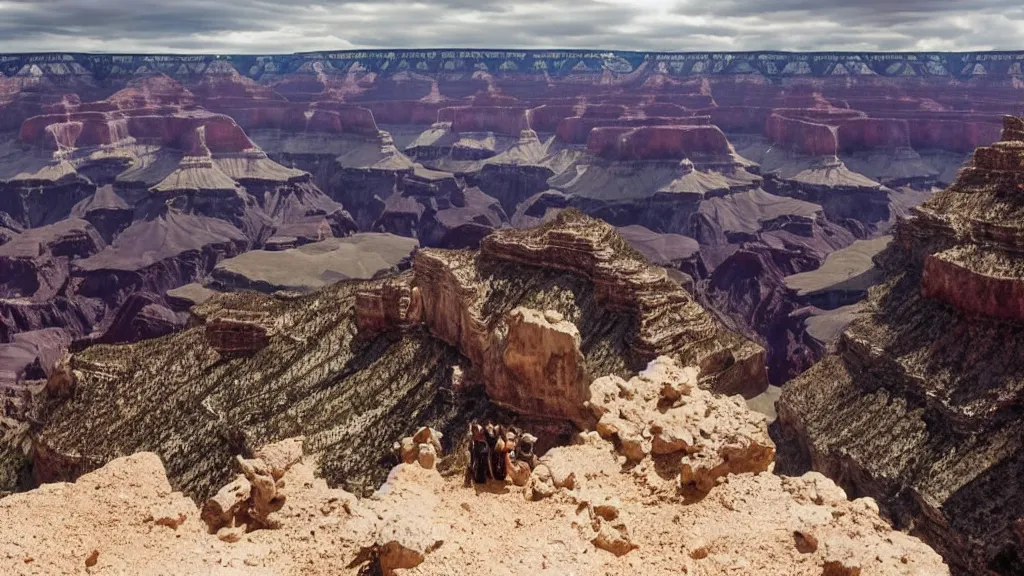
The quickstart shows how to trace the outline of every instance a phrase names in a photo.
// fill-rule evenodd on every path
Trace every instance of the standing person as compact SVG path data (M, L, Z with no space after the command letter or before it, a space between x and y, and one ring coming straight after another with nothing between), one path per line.
M492 475L495 480L504 481L507 477L509 452L513 447L513 443L507 441L506 434L504 427L499 425L494 429L495 439L495 444L491 456L491 465Z
M534 450L537 438L531 434L527 433L523 433L519 438L517 444L516 457L516 461L523 462L527 464L531 470L537 466L538 460Z
M489 450L487 441L484 430L479 424L474 422L470 426L470 461L467 470L467 477L477 484L486 484L489 474Z

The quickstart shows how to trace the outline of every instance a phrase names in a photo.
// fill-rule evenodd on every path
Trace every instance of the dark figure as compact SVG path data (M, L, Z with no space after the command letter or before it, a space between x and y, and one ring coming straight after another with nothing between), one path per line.
M537 440L536 437L528 433L525 433L518 437L517 448L515 458L517 462L524 462L529 466L531 470L535 468L538 462L534 450L534 446Z
M503 481L507 478L507 453L504 429L500 426L494 426L489 423L485 430L485 434L490 452L490 469L492 477L496 480Z
M474 483L483 484L487 482L489 474L489 449L483 428L477 422L470 425L470 461L468 471Z

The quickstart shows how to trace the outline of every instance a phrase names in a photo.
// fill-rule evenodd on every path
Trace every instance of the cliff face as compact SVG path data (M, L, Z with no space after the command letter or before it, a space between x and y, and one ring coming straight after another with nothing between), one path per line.
M1024 375L1017 359L1024 345L1019 294L1024 266L1021 261L1021 184L1024 174L1024 120L1007 117L1000 143L979 149L951 187L935 195L898 226L892 245L876 258L885 276L884 284L873 290L865 318L853 324L841 337L837 352L786 387L778 406L784 430L799 443L811 466L833 477L853 493L875 496L898 525L906 526L936 547L959 573L1017 574L1024 568L1019 526L1023 516L1021 475L1024 465L1021 412Z
M681 286L633 250L611 226L571 210L562 212L547 225L525 231L502 230L485 237L479 254L422 249L415 255L412 273L360 294L359 325L371 335L390 329L408 329L409 325L422 321L438 338L458 348L471 362L492 401L532 417L567 420L580 424L588 419L580 408L587 399L585 386L594 372L628 373L638 362L661 355L671 355L702 368L705 386L722 393L755 396L767 387L763 349L722 328ZM572 285L574 297L564 291ZM560 276L563 281L547 284Z

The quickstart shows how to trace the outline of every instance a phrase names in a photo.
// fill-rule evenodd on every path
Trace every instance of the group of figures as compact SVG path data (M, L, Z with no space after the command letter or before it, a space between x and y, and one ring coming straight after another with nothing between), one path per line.
M474 422L469 426L469 444L470 456L466 474L466 483L485 484L491 479L503 482L510 478L514 484L521 486L526 484L537 462L537 457L533 451L537 438L514 427L507 428L489 422L483 426Z

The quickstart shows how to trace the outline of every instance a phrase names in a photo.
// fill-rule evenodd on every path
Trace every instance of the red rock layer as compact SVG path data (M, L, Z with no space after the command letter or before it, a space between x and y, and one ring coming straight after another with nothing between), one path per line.
M519 108L491 106L451 107L440 109L438 113L438 122L452 122L452 131L457 133L466 132L494 132L502 134L518 136L522 130L529 129L529 125L526 108Z
M909 124L906 120L869 118L857 118L846 121L840 125L837 131L838 146L841 151L852 151L879 148L888 149L905 148L910 146Z
M773 113L768 119L766 125L766 134L773 142L802 154L810 156L835 156L837 152L837 142L835 129L829 126L808 121L784 117Z
M922 296L940 300L962 311L1008 320L1024 320L1024 272L1014 256L1024 244L1024 232L1020 219L1020 195L1024 190L1024 120L1006 117L1001 142L976 150L971 165L962 169L955 183L916 210L916 217L908 223L905 236L911 243L930 236L939 237L948 249L931 253L925 257L921 281Z
M580 117L570 117L562 119L557 125L556 134L560 142L575 144L585 144L596 128L617 128L625 127L630 128L650 126L688 126L711 125L711 120L709 116L697 116L690 114L685 117L653 117L608 119Z
M255 147L239 125L229 116L201 112L195 113L180 113L173 110L150 110L142 109L127 113L74 112L70 114L37 116L24 121L18 138L23 143L53 150L64 148L86 147L118 144L130 137L140 142L165 146L186 150L190 148L191 137L199 127L205 127L207 144L212 153L240 152Z
M922 296L941 300L961 311L1009 320L1024 321L1024 279L993 276L975 271L944 258L940 255L930 255L926 258L921 283Z
M732 148L723 132L716 126L649 126L640 128L602 127L591 130L587 145L588 151L606 158L625 161L678 159L727 158L732 154Z

